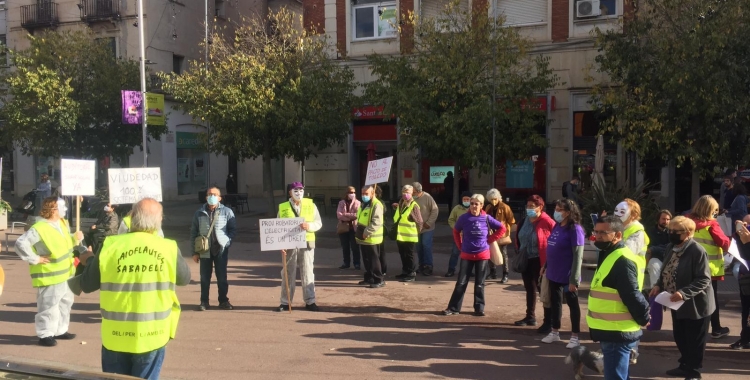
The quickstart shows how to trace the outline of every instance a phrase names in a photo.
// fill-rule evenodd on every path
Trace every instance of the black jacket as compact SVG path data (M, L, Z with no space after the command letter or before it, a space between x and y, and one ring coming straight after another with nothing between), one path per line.
M679 260L675 281L677 291L681 293L685 302L677 311L676 315L678 319L689 319L696 320L710 316L715 311L715 304L711 278L711 273L706 252L704 248L691 238L687 243L683 253ZM662 270L656 285L663 291L664 290L663 281L663 270L674 253L670 244Z
M666 228L662 230L658 225L650 229L647 233L650 240L648 247L651 251L651 258L655 258L664 261L665 254L667 253L666 249L669 244L669 236Z
M630 260L624 257L620 257L614 264L610 272L602 281L603 286L615 289L633 318L639 325L644 326L650 321L649 309L649 303L643 295L638 289L637 268L636 264ZM593 341L620 342L633 342L639 340L642 335L641 330L630 332L607 331L590 328L590 336ZM617 249L625 247L624 243L621 241L608 250L599 252L598 269L610 253Z

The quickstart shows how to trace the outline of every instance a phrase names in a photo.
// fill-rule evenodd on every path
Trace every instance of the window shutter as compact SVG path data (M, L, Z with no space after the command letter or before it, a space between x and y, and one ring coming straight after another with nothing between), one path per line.
M421 8L420 12L423 19L428 19L432 18L435 19L443 13L446 8L451 2L451 0L422 0L420 3ZM460 8L465 11L469 9L469 0L461 0L460 4Z
M506 16L505 25L518 25L547 22L548 0L498 0L498 17L502 14Z

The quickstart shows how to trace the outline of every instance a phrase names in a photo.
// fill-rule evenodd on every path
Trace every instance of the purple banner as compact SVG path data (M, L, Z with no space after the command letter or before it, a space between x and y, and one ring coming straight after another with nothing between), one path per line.
M141 92L137 91L132 91L122 90L122 124L141 124L143 119L143 97Z

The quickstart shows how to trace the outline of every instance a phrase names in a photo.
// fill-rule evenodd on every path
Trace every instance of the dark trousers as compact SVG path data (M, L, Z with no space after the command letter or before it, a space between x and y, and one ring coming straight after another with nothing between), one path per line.
M163 347L146 353L136 354L112 351L102 347L101 359L103 372L119 374L137 377L150 380L158 380L160 376L160 372L165 358L165 346Z
M748 317L750 317L750 294L746 295L740 293L741 307L741 331L740 338L743 343L750 343L750 326L748 322Z
M564 289L568 284L559 283L549 280L550 304L550 312L551 324L553 329L559 330L561 326L562 312L562 303L564 298L570 310L570 314L572 329L572 333L578 334L580 331L580 324L581 314L577 292L564 291Z
M384 275L388 272L388 268L386 260L385 239L378 247L378 258L380 265L381 269L381 273Z
M521 274L526 292L526 317L536 319L535 315L535 311L539 287L539 280L541 268L540 262L540 258L536 258L528 259L527 270Z
M364 279L366 281L374 283L378 283L383 282L383 273L381 267L379 251L379 245L360 245L360 249L362 256L362 260L365 268Z
M483 311L485 306L484 291L485 279L489 260L477 260L479 261L460 259L459 272L456 284L448 305L448 309L453 311L460 312L469 280L469 275L473 270L475 274L474 291L474 310L479 312Z
M678 319L675 311L672 309L673 330L673 334L675 342L681 354L679 362L684 367L694 370L701 369L704 356L710 316L698 320L689 319Z
M359 246L356 242L355 237L355 230L350 229L349 233L339 234L340 242L342 248L343 258L343 265L350 266L352 260L354 265L355 266L360 266L360 251Z
M225 302L229 301L227 296L228 292L227 272L228 256L228 247L223 252L217 255L212 255L208 258L200 258L200 265L201 296L200 299L201 303L208 303L209 299L209 292L211 279L214 271L215 270L217 280L218 292L218 299L219 303Z
M402 274L410 274L416 272L415 254L415 250L416 242L405 242L397 241L397 244L402 263Z
M508 247L509 246L505 245L499 247L503 257L502 274L506 276L509 272L508 271ZM496 265L490 261L488 265L489 265L490 274L491 273L496 272Z
M720 320L720 304L718 294L718 281L714 280L712 283L714 295L715 303L715 310L710 318L710 323L712 332L718 332L722 328Z

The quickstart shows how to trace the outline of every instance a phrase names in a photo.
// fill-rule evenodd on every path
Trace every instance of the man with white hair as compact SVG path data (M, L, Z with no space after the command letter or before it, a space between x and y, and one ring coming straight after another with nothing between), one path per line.
M439 211L437 204L431 195L423 191L422 185L418 182L412 183L414 194L414 199L418 206L422 216L423 224L419 237L416 249L418 255L419 265L418 271L427 276L433 275L433 257L432 246L435 227Z
M175 335L180 313L180 306L174 286L184 286L190 282L190 269L174 240L161 238L155 235L162 222L162 206L154 199L146 198L133 205L131 233L106 237L99 254L95 256L89 252L81 254L81 262L86 263L86 268L80 278L80 287L86 294L100 289L100 305L102 317L102 368L104 372L128 375L148 379L158 379L165 356L165 346Z

